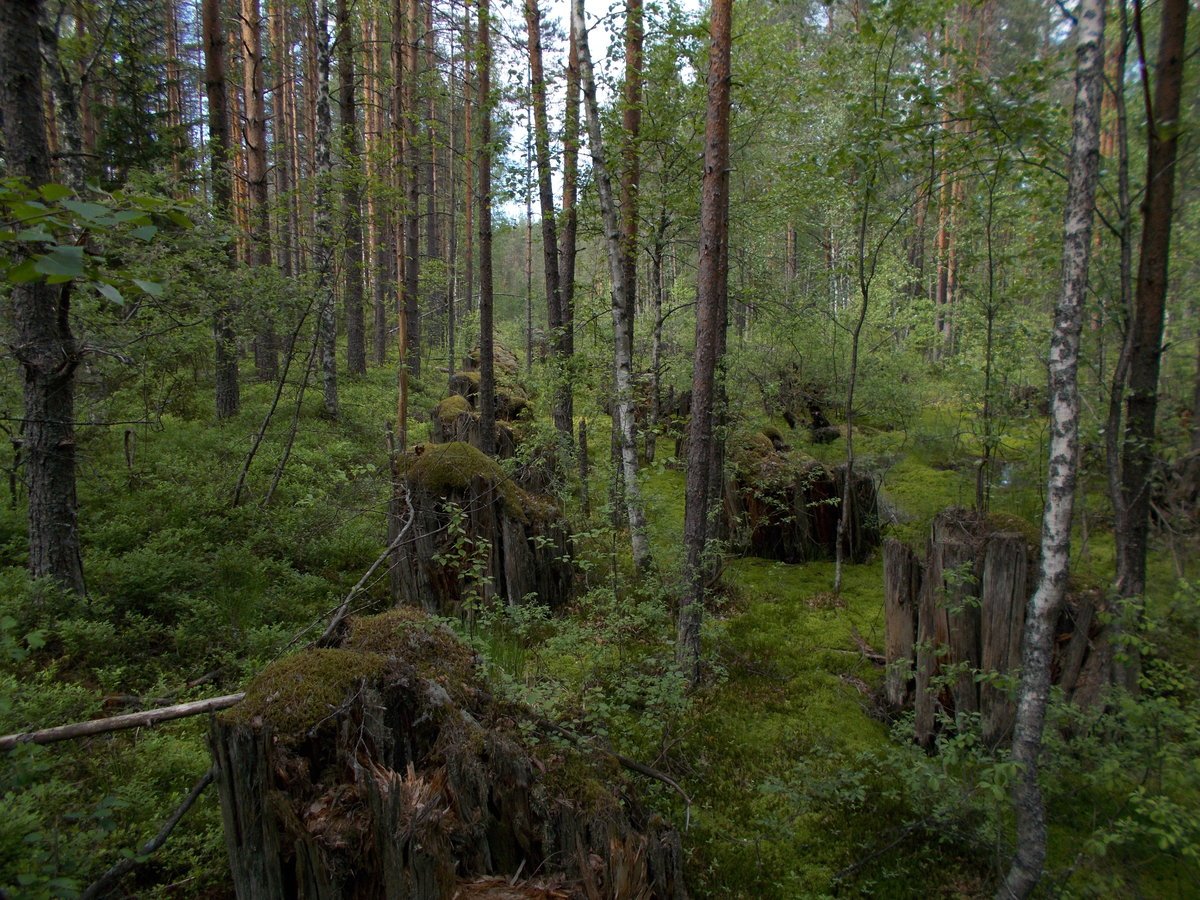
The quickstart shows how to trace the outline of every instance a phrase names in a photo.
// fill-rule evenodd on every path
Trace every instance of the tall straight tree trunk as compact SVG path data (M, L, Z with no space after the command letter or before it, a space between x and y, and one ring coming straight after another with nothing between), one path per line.
M625 47L625 65L622 116L622 165L620 195L621 223L621 239L626 297L625 323L632 355L637 303L638 213L638 194L640 183L640 153L639 142L641 121L644 18L642 0L626 0Z
M554 344L558 379L566 379L565 365L567 361L563 356L562 334L565 319L560 281L557 228L552 183L552 169L541 39L541 15L536 0L526 0L525 12L528 35L534 123L534 138L538 172L538 183L543 251L543 262L548 321ZM560 396L556 396L553 411L555 426L565 447L573 444L573 423L568 409L564 411Z
M247 211L250 228L247 258L252 267L270 267L271 259L268 179L268 158L264 93L264 63L262 49L262 24L259 0L241 0L241 32L245 117L243 130L246 158ZM277 343L271 311L263 311L261 324L254 342L256 371L259 378L272 381L277 375Z
M1079 10L1076 87L1067 199L1065 211L1062 279L1050 349L1051 429L1046 498L1042 526L1039 584L1027 607L1020 683L1011 757L1020 767L1012 792L1016 823L1016 852L997 898L1023 898L1030 895L1041 876L1046 854L1045 808L1038 781L1038 765L1050 688L1055 622L1064 597L1069 573L1071 527L1075 493L1079 440L1078 352L1087 287L1094 201L1098 177L1100 121L1103 88L1105 0L1082 0Z
M431 261L438 260L442 254L437 209L438 176L437 171L437 148L439 140L435 84L437 84L433 18L433 0L424 0L424 26L422 31L424 84L425 155L423 162L423 185L425 196L425 228L426 258Z
M279 236L277 260L283 275L291 277L294 273L293 249L296 224L293 195L295 175L292 120L294 101L294 90L287 6L284 0L271 0L269 7L269 22L275 86L273 94L274 139L273 146L276 186L277 232Z
M419 0L406 0L403 19L403 72L397 74L403 89L403 153L406 164L403 233L404 256L403 275L403 299L406 317L407 350L406 362L411 378L420 378L421 356L420 350L421 334L418 299L420 263L420 168L418 148L417 102L419 89L418 52L418 38L420 17Z
M335 419L340 415L337 379L336 316L333 279L333 260L336 244L332 220L332 167L330 143L332 128L330 85L331 51L329 32L329 0L318 0L316 23L316 37L318 57L318 86L316 110L315 150L316 164L316 188L314 201L315 257L318 280L319 323L319 340L325 414Z
M79 594L85 591L77 517L74 418L74 375L80 352L70 328L70 282L53 286L36 281L12 285L9 301L13 327L13 354L22 369L24 412L22 443L28 499L29 570L35 578L51 578ZM0 107L4 112L3 130L7 173L36 188L51 181L50 154L47 142L39 38L40 1L36 0L3 0L0 4ZM14 252L19 262L26 251L18 244Z
M1147 110L1148 136L1147 184L1142 204L1143 228L1135 292L1129 365L1126 422L1122 464L1122 475L1128 530L1118 557L1118 589L1122 597L1135 597L1144 593L1157 403L1168 269L1188 5L1187 0L1163 0L1159 54L1157 64L1153 108ZM1140 6L1135 6L1135 16L1140 19Z
M227 90L225 74L225 32L222 24L220 0L204 0L202 11L202 26L205 50L205 80L208 108L211 178L213 206L218 216L228 219L232 212L232 184ZM219 297L214 324L215 352L215 389L217 418L223 420L236 415L240 407L236 337L232 325L233 310L231 301L226 297ZM234 248L231 242L226 249L232 266Z
M409 172L406 155L409 151L405 136L408 117L406 106L407 92L405 85L405 8L406 0L393 0L391 54L393 81L392 104L392 139L393 155L392 171L398 195L404 196ZM408 313L404 293L404 279L406 265L404 215L400 210L391 218L394 247L396 298L398 369L397 416L396 421L396 448L403 453L407 448L408 391ZM398 504L398 495L392 499Z
M78 194L85 188L85 162L83 132L80 111L81 86L63 63L59 53L59 33L52 23L44 22L41 29L42 49L53 94L56 115L50 117L49 124L57 128L61 145L58 151L58 175L66 185ZM171 54L171 38L176 34L174 10L168 3L167 15L168 59L168 120L173 102L178 102L178 77L174 82L174 91L171 83L172 63L177 73L179 60ZM177 163L179 153L177 145L173 149L173 162ZM77 18L75 27L83 28ZM174 132L171 140L176 140Z
M468 315L474 311L474 276L475 272L474 225L475 176L474 169L475 152L474 147L474 127L472 121L472 98L468 87L477 68L470 11L470 0L464 0L463 39L464 43L464 89L463 93L464 113L464 182L467 186L464 196L464 230L465 242L464 259L465 267L464 290Z
M372 11L362 16L362 30L364 69L364 146L366 225L366 255L369 260L369 285L372 298L372 348L374 361L381 365L380 352L386 345L386 316L384 302L384 262L387 258L379 252L384 243L381 222L382 205L377 200L378 160L381 133L379 101L377 86L379 82L379 60L377 48L377 24Z
M572 25L578 47L580 78L592 155L594 176L600 200L612 288L612 311L615 351L616 402L625 503L629 523L632 554L636 570L645 573L654 567L645 527L645 518L638 481L638 455L635 441L630 331L626 323L628 290L621 237L622 233L603 142L594 75L588 44L583 0L572 0Z
M481 448L485 454L494 454L496 449L495 420L494 346L491 198L492 185L491 114L491 53L489 0L478 0L477 110L479 125L477 148L479 228L480 391L479 395Z
M366 373L366 356L363 302L362 227L361 207L362 197L356 97L354 32L348 0L337 0L339 92L341 115L343 172L342 177L342 197L344 242L342 252L342 266L344 281L343 300L346 332L347 370L352 376Z
M700 680L701 627L705 598L705 560L711 492L710 476L714 454L714 408L715 378L724 324L722 309L726 304L728 269L729 138L731 66L731 26L732 0L713 0L710 18L710 42L703 178L700 217L700 253L697 280L696 341L692 388L692 410L689 430L684 529L685 559L683 594L680 602L676 648L677 664L691 685Z
M553 405L553 416L556 428L561 432L564 427L569 431L573 428L573 385L569 363L574 353L574 289L576 257L579 121L580 108L578 46L575 30L570 28L567 65L564 118L562 224L559 249L559 270L560 330L556 337L556 353L563 366Z

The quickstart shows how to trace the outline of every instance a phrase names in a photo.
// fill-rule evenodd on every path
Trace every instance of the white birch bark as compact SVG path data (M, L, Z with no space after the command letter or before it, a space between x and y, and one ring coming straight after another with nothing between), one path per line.
M1079 11L1076 87L1068 189L1064 220L1062 279L1050 348L1051 433L1046 504L1043 512L1040 581L1027 609L1020 686L1012 755L1021 768L1012 793L1016 820L1016 852L1004 882L996 895L1000 898L1028 897L1040 879L1046 855L1045 809L1038 782L1038 765L1050 688L1050 671L1055 622L1064 597L1069 573L1070 535L1077 474L1079 411L1077 373L1081 326L1087 285L1094 203L1099 167L1099 143L1103 70L1104 0L1081 0Z
M616 407L621 448L621 461L633 559L638 571L653 569L638 481L638 463L633 410L632 365L632 348L626 320L628 288L625 280L620 226L613 194L612 182L604 151L593 70L584 16L583 0L572 0L571 24L578 44L580 76L595 180L599 196L612 286L611 295L615 344L614 361L616 388Z

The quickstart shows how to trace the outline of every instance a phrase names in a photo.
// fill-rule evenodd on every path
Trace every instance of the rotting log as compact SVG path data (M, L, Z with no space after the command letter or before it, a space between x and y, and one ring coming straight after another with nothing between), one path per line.
M351 620L345 643L337 649L310 650L274 663L247 688L245 703L214 719L210 738L220 770L218 778L233 885L238 897L450 899L502 878L512 896L524 896L552 881L564 896L686 899L678 833L646 812L610 754L557 743L534 743L515 723L529 713L488 694L472 652L448 630L411 608L399 608L380 616Z

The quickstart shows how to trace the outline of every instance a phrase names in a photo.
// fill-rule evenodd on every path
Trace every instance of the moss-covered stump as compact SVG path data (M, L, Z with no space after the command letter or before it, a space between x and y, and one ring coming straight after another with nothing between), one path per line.
M497 597L512 605L519 604L532 595L540 602L555 608L571 598L575 582L568 523L555 502L519 487L497 463L467 443L419 444L398 461L407 499L401 500L402 520L410 502L412 515L411 539L402 544L396 566L401 595L432 613L456 616L468 598Z
M788 450L777 430L770 431L736 437L729 443L730 476L725 485L724 514L733 549L744 554L792 563L835 558L845 467L829 469L802 454ZM871 476L855 472L850 493L850 526L843 538L846 560L864 562L880 542L876 483Z
M478 449L482 448L479 415L463 395L451 394L440 402L431 412L431 442L436 443L464 442ZM513 430L501 421L496 424L496 457L502 459L510 458L515 454L516 444Z
M554 896L686 898L678 834L644 810L619 769L602 753L532 742L517 724L532 719L524 709L496 701L487 691L472 653L448 630L414 609L399 609L379 616L352 620L342 647L307 651L272 664L248 686L245 701L213 719L211 735L233 886L239 898L285 897L408 900L477 896L544 896L535 890L558 890ZM489 893L503 883L509 894Z
M984 741L993 747L1009 739L1015 716L1013 677L1020 665L1025 609L1036 583L1037 531L1010 517L983 517L965 509L951 508L935 517L923 557L895 538L884 544L884 596L887 700L893 709L915 707L915 740L930 747L939 729L950 723L962 724L967 714L979 714ZM1112 659L1098 618L1104 602L1100 591L1072 586L1058 620L1052 679L1072 701L1084 705L1096 702Z
M520 384L508 377L498 374L495 391L496 415L498 420L515 421L521 418L529 408L530 400L528 394ZM451 394L459 396L467 402L472 410L478 410L480 377L478 370L464 370L453 375L448 384Z

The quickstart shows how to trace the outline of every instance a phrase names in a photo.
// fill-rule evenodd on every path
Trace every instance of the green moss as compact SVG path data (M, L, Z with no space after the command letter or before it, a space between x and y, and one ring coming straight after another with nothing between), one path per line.
M996 532L1012 532L1022 535L1030 546L1037 548L1040 544L1040 530L1038 525L1023 517L1011 513L999 512L993 512L988 517L988 524L991 531Z
M398 607L376 616L351 618L345 646L348 650L373 655L412 666L419 676L454 686L456 694L462 686L477 680L477 671L473 652L449 628L433 620L423 612L413 607Z
M400 460L400 469L409 479L435 493L450 490L466 490L474 477L480 477L494 484L507 512L522 521L526 520L526 506L524 494L504 472L496 461L464 442L451 442L442 444L425 443L417 445Z
M458 394L452 394L441 401L434 410L434 415L443 423L451 423L458 419L460 415L473 413L470 403L466 398Z
M290 656L271 664L251 682L241 703L221 714L223 721L240 724L249 724L260 718L271 725L283 740L297 739L342 706L352 688L361 680L378 674L384 669L385 659L377 654L341 649L314 649Z

